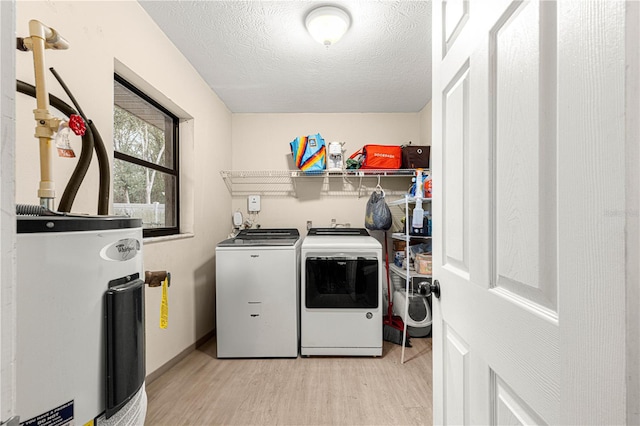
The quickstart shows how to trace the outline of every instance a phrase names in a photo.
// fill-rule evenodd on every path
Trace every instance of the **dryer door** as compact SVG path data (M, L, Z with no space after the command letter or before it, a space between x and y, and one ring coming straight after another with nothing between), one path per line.
M368 309L377 308L379 304L378 280L379 276L379 260L374 257L307 257L305 261L305 308L348 309Z

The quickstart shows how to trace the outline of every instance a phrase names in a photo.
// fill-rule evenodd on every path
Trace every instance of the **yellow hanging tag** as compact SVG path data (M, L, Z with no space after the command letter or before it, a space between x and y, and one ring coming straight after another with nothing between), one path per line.
M167 291L169 283L169 274L163 282L162 287L162 295L160 313L160 328L165 330L168 326L168 291Z

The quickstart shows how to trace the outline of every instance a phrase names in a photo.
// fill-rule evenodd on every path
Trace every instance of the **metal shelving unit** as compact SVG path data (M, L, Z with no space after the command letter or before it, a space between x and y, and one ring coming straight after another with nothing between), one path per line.
M391 235L393 239L405 241L406 245L405 250L406 267L398 267L396 264L389 263L389 271L405 278L405 294L406 296L404 318L403 316L404 328L401 358L401 363L404 364L405 345L406 341L410 283L413 277L417 277L432 278L431 274L418 274L414 269L409 267L410 251L410 241L413 239L422 239L427 240L433 238L430 236L416 236L410 235L410 226L411 220L409 206L415 204L418 199L426 203L430 203L432 199L427 198L412 197L407 194L402 198L388 203L389 206L399 206L404 208L405 222L405 232L396 232ZM430 175L430 171L425 170L425 181Z

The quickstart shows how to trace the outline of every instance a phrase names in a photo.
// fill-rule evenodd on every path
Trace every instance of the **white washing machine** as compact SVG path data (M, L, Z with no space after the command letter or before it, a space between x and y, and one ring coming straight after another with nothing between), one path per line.
M298 229L248 229L242 231L234 238L223 241L216 247L216 319L217 353L218 358L297 357L299 344L299 311L298 304L300 276L300 250L301 242Z
M301 355L358 356L382 356L382 275L383 269L381 244L364 229L356 228L312 228L302 243L301 256L301 274L302 280L300 304L301 308Z

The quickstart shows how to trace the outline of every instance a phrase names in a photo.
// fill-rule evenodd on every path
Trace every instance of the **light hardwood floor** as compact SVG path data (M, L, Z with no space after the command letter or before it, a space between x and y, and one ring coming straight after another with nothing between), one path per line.
M400 364L401 346L384 341L383 356L378 358L362 357L315 357L291 359L217 359L214 337L147 386L148 406L146 425L410 425L432 425L432 363L431 338L411 338L412 348L405 348L405 364Z

